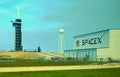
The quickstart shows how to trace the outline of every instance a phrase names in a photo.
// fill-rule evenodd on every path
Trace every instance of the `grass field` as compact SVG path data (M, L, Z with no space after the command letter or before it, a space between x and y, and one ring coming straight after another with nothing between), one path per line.
M72 62L60 61L56 62L48 61L34 60L26 59L15 59L15 61L13 62L0 62L0 67L20 67L27 66L25 67L32 66L61 66L68 65L66 66L71 65L79 65L92 64L97 62Z
M96 69L82 70L78 70L64 71L47 71L37 72L39 71L33 72L21 72L7 73L0 73L0 77L120 77L120 68L113 68L111 69Z

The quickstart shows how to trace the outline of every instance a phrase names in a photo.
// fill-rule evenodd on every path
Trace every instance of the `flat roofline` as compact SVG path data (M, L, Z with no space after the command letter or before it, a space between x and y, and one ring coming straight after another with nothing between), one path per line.
M114 30L119 30L120 28L111 28L113 29L108 29L97 31L84 34L75 36L72 38L75 38L87 35L96 33L105 31Z
M80 50L85 50L94 49L98 49L96 48L88 48L84 49L75 49L63 50L65 51L69 51Z

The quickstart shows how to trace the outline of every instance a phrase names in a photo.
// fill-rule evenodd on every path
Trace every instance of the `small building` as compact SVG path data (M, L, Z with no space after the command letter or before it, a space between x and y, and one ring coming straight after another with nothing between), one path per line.
M108 30L104 30L91 33L81 35L75 36L72 38L74 39L73 44L73 49L71 50L65 50L64 53L64 57L67 59L79 60L84 61L106 61L110 60L108 61L112 60L117 61L119 60L120 62L120 29L106 29Z

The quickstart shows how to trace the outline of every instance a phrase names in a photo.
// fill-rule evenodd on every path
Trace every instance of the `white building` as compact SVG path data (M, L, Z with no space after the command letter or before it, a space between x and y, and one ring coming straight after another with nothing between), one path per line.
M74 47L72 50L65 50L64 53L64 57L67 59L75 59L83 61L84 60L91 61L95 61L99 60L98 61L102 60L106 61L104 60L120 60L120 29L106 29L108 30L104 30L100 31L87 34L76 36L74 38L73 48Z

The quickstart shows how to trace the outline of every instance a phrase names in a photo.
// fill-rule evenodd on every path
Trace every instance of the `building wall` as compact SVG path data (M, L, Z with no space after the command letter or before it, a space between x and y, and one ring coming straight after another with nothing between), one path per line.
M86 61L96 61L96 49L74 49L72 50L65 50L64 53L64 57L67 59L75 60Z
M64 56L65 58L69 58L76 59L77 51L75 50L65 50L64 52Z
M120 29L113 29L115 30L110 30L109 33L109 48L98 48L97 51L97 56L98 60L100 58L106 58L111 57L111 58L116 60L120 60Z
M73 46L74 44L74 49L83 49L96 48L108 48L109 46L109 30L104 30L102 31L96 32L83 35L74 37L74 43Z
M89 54L90 59L88 60L90 61L94 61L98 60L98 62L101 58L104 59L108 60L108 58L110 58L114 60L120 60L120 29L113 29L111 30L105 30L97 32L92 33L79 36L75 36L74 39L74 45L73 43L74 47L73 50L66 50L64 53L65 58L69 57L74 58L79 60L83 60L86 56L87 55ZM99 42L98 44L98 39L96 38L100 38L101 43ZM83 40L87 40L88 41L83 41Z

